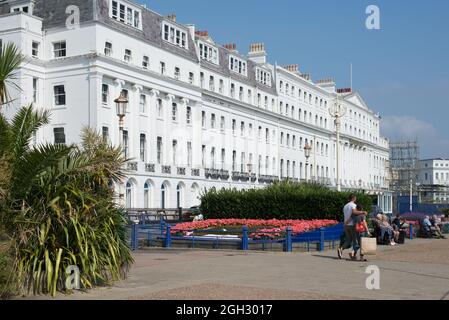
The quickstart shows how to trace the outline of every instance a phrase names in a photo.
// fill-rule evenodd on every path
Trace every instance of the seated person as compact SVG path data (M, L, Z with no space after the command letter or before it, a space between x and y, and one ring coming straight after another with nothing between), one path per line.
M394 230L398 231L406 229L408 226L405 221L405 219L401 218L399 214L397 214L395 218L394 218L392 222L392 227L393 225Z
M380 239L380 242L383 242L385 238L385 234L389 235L388 236L388 241L391 245L394 241L392 240L393 236L392 230L390 230L390 228L384 226L383 221L383 215L381 214L377 214L376 218L372 220L374 226L376 226L375 229L376 230L377 228L377 237L381 238ZM380 234L378 233L379 231L380 233Z
M439 218L435 215L434 216L433 214L432 219L427 219L430 217L426 216L427 220L429 220L430 224L430 231L435 232L435 233L439 238L444 239L445 239L445 236L442 234L440 226L441 224L441 219ZM426 221L427 225L429 224Z
M381 220L380 224L382 235L381 234L382 240L386 231L387 232L389 236L390 241L390 245L396 245L395 240L397 241L399 237L399 231L395 231L388 221L388 216L384 214L385 215L381 215Z

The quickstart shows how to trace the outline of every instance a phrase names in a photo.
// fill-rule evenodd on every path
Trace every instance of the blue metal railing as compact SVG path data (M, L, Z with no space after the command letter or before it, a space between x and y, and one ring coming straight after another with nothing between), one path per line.
M326 243L331 243L331 248L335 250L335 242L340 240L341 235L344 231L343 224L328 227L309 232L294 235L290 226L284 232L273 231L274 236L261 239L257 239L254 235L269 235L270 233L260 229L250 230L247 226L243 226L241 230L192 230L183 235L178 235L172 234L172 225L168 224L162 219L157 223L146 223L144 219L132 223L131 228L131 250L137 250L139 246L139 241L145 243L147 247L155 246L169 248L173 248L173 243L186 245L191 248L200 247L201 244L212 245L212 248L217 249L225 247L225 246L246 251L259 245L263 250L277 248L281 245L284 252L292 252L295 243L305 243L308 252L311 250L311 245L315 243L320 251L324 251Z

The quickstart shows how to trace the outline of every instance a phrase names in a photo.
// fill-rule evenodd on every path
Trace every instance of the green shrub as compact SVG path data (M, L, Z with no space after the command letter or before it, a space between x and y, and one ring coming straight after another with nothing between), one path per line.
M342 208L348 202L348 198L351 192L338 192L316 184L302 183L282 182L270 186L264 189L255 189L239 191L232 189L218 191L212 190L203 194L201 198L201 209L205 218L210 219L225 219L229 218L258 219L331 219L342 221L343 217ZM372 199L368 194L356 193L359 202L367 212L371 209Z
M13 268L19 292L25 294L48 294L55 296L57 292L70 292L65 284L67 270L69 266L78 266L82 290L100 285L109 284L124 277L133 260L127 243L126 220L122 211L116 206L111 185L120 181L124 174L122 169L127 160L123 158L121 149L111 146L97 133L90 129L83 130L81 145L41 144L32 147L30 142L34 133L43 125L49 123L48 112L34 111L31 105L20 109L12 120L8 121L0 114L0 224L10 242L7 259L12 256L12 263L4 262Z
M7 299L16 294L17 294L17 281L13 267L13 258L9 249L9 242L1 240L2 236L0 236L0 299Z

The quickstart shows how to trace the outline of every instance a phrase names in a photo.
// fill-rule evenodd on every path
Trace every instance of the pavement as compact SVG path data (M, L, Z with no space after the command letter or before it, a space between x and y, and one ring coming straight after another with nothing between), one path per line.
M338 260L335 251L303 253L224 251L216 250L207 251L150 249L138 251L134 254L135 262L126 280L115 283L113 287L106 287L68 295L58 295L56 299L83 300L95 299L106 300L116 299L131 300L160 300L164 299L215 300L223 299L242 300L277 300L332 299L341 300L366 299L409 300L417 299L434 300L449 300L449 240L431 239L416 239L394 247L384 246L379 247L377 255L368 257L369 262L355 262L348 259ZM367 278L371 275L365 272L369 266L379 267L379 290L369 290L366 286ZM41 296L25 299L49 299Z

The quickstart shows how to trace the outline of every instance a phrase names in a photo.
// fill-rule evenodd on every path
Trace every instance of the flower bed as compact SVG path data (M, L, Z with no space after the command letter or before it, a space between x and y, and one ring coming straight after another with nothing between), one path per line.
M171 230L172 234L179 234L186 235L190 232L197 230L201 230L216 229L220 228L225 229L230 228L235 230L238 227L246 226L250 229L259 229L256 231L251 233L250 237L254 239L273 238L278 238L286 231L287 227L291 227L293 235L332 225L338 224L338 221L334 220L264 220L242 219L211 219L209 220L181 223L174 226Z

